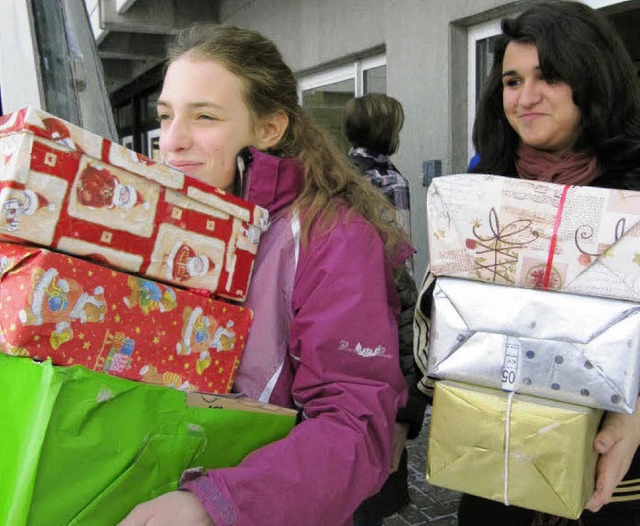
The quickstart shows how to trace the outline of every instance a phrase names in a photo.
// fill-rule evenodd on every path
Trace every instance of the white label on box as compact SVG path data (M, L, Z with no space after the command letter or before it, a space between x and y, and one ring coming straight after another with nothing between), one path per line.
M505 336L504 359L501 375L502 389L506 391L513 391L516 386L517 372L521 348L520 340L517 338Z

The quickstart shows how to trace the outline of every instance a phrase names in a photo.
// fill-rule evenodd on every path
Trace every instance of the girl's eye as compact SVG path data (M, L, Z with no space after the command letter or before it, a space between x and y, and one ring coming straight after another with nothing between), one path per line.
M167 114L163 113L159 113L157 116L157 120L160 121L168 120L171 117Z
M209 121L217 120L215 116L204 114L200 114L202 115L198 115L198 119L201 120L211 120Z

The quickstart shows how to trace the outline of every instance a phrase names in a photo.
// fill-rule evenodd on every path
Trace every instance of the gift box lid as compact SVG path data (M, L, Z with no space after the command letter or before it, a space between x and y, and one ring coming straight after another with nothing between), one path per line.
M246 222L262 231L266 230L269 215L267 210L192 177L161 162L152 159L48 113L31 107L27 107L0 117L0 137L18 133L29 133L87 155L155 182L209 206L219 209Z

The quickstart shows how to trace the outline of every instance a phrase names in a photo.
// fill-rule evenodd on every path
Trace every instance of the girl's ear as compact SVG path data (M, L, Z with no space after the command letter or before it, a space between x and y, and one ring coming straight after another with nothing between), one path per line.
M257 125L256 134L257 134L255 147L260 150L265 150L276 146L280 141L286 131L289 124L289 117L284 111L278 110L267 116L260 119Z

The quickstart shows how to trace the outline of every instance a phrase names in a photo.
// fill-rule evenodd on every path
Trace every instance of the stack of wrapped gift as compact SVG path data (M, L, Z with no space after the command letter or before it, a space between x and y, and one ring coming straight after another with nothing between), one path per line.
M427 370L428 376L436 380L429 444L427 477L431 483L483 497L570 518L578 518L592 492L597 457L592 444L603 411L634 412L640 384L640 238L640 193L589 187L575 187L485 175L466 174L440 177L429 187L427 205L431 272L437 277L434 293Z
M6 355L0 362L0 405L3 409L0 472L16 479L3 485L3 496L8 498L3 524L85 524L90 516L101 517L101 523L117 523L134 504L175 488L184 467L233 465L251 450L285 435L296 419L288 412L257 417L254 412L193 410L194 393L229 394L252 321L252 311L243 306L261 233L268 223L267 211L44 112L28 108L0 118L0 351ZM101 497L123 502L114 521L104 520ZM66 484L75 488L68 499L49 502L47 497ZM92 472L93 484L76 486ZM274 417L275 431L262 420ZM55 504L59 520L49 516ZM252 438L243 442L238 435L246 433ZM77 471L68 468L78 460Z
M2 333L0 349L10 354L51 360L57 365L81 364L91 368L135 380L213 393L229 393L252 320L251 310L228 302L245 299L261 233L268 221L267 211L44 112L28 108L0 118L0 290ZM217 300L192 293L187 289L207 289Z

